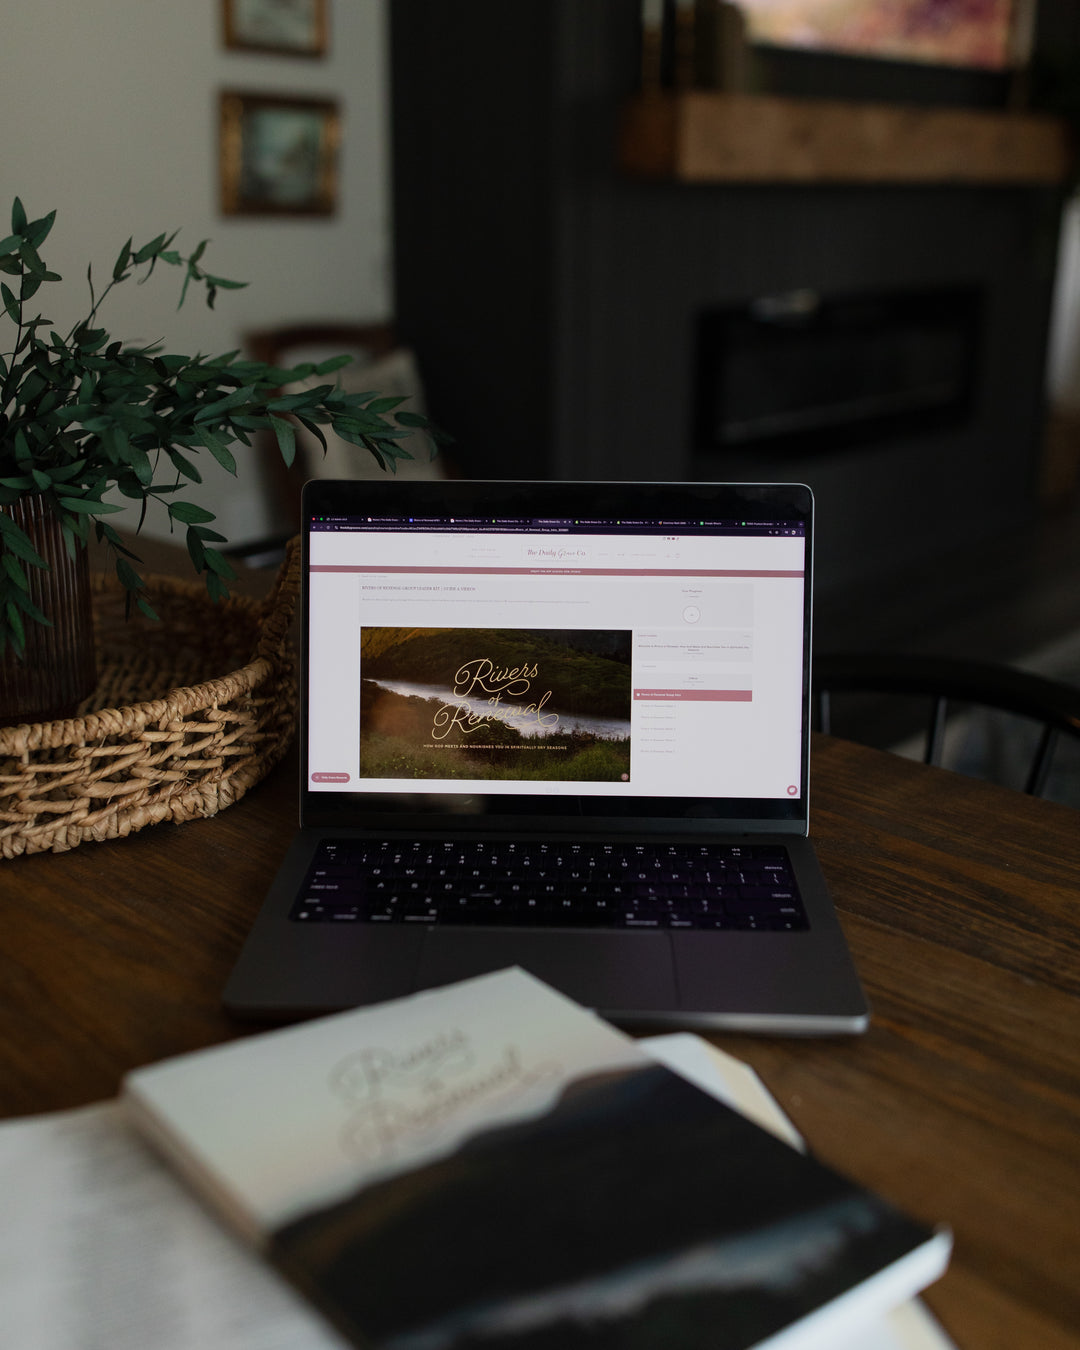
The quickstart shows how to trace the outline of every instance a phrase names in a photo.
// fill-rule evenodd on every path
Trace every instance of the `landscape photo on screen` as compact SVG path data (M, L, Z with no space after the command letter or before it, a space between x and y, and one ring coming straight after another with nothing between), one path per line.
M600 630L364 627L360 636L360 776L369 778L434 780L455 779L628 782L630 777L631 630Z

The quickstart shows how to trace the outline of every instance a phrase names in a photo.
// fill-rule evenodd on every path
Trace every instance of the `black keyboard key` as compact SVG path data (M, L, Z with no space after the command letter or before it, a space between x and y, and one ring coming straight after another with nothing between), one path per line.
M670 844L656 845L584 842L339 840L322 845L290 917L301 922L359 922L382 923L620 928L640 931L738 928L742 930L796 930L808 926L784 849L771 845Z

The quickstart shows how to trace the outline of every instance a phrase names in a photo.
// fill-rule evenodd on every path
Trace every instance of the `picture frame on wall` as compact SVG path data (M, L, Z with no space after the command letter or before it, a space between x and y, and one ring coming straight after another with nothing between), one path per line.
M336 100L224 91L220 100L220 170L222 211L228 215L332 215L337 206L340 129L339 109Z
M225 46L234 50L314 57L325 56L328 46L328 0L222 0Z

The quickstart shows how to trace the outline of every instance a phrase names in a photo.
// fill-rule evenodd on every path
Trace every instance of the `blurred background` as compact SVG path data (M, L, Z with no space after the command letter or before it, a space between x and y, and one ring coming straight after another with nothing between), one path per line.
M800 479L818 494L818 639L833 644L957 647L1014 660L1080 630L1077 500L1080 448L1080 210L1074 197L1073 118L1080 109L1080 15L1068 0L749 0L743 5L652 0L218 0L40 1L6 8L0 66L5 188L34 216L59 212L44 257L65 280L39 293L58 326L86 312L88 262L100 289L123 242L177 229L183 252L209 238L204 265L249 287L221 293L212 312L195 293L177 313L180 275L168 270L112 294L101 317L115 337L213 353L247 346L252 332L298 324L385 323L414 358L429 412L457 438L447 468L466 476ZM274 133L256 120L266 106L286 118L296 108L330 128L331 181L318 202L288 202L235 160L237 135L276 172ZM292 528L262 448L249 451L235 480L208 469L203 497L234 545Z
M177 312L182 273L162 268L143 286L130 282L112 293L99 317L115 337L133 341L164 340L169 351L219 353L242 346L246 331L303 319L382 318L392 309L386 3L356 0L333 4L325 55L313 57L225 47L223 0L109 0L109 4L86 4L79 0L44 0L38 5L5 5L0 53L0 107L5 127L3 231L12 197L20 196L31 218L59 213L42 255L64 281L38 292L45 313L59 324L74 322L89 309L86 271L91 263L99 294L128 236L139 246L165 231L181 230L175 246L186 254L209 238L202 263L211 273L250 283L245 290L221 292L212 311L194 290ZM331 215L225 215L221 208L219 95L225 90L332 100L339 105L341 129L335 209ZM203 504L218 512L223 532L236 544L264 534L269 522L263 475L242 462L236 481L208 469Z

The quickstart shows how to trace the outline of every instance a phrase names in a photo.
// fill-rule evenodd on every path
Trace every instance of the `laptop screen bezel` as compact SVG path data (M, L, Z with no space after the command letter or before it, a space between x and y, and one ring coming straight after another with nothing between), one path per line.
M649 830L696 834L769 832L804 835L808 832L809 698L813 576L813 496L807 485L791 483L533 482L522 480L313 480L304 485L302 500L300 819L305 828L433 830L450 817L455 831L521 829L524 819L550 830L624 828L630 822ZM579 515L616 521L642 515L679 519L691 514L749 522L791 521L805 536L802 673L803 697L799 795L792 798L722 798L470 793L468 809L454 798L434 803L430 794L396 794L375 790L313 791L308 780L309 635L311 522L314 517L378 515L395 512L418 515L481 514L510 518Z

